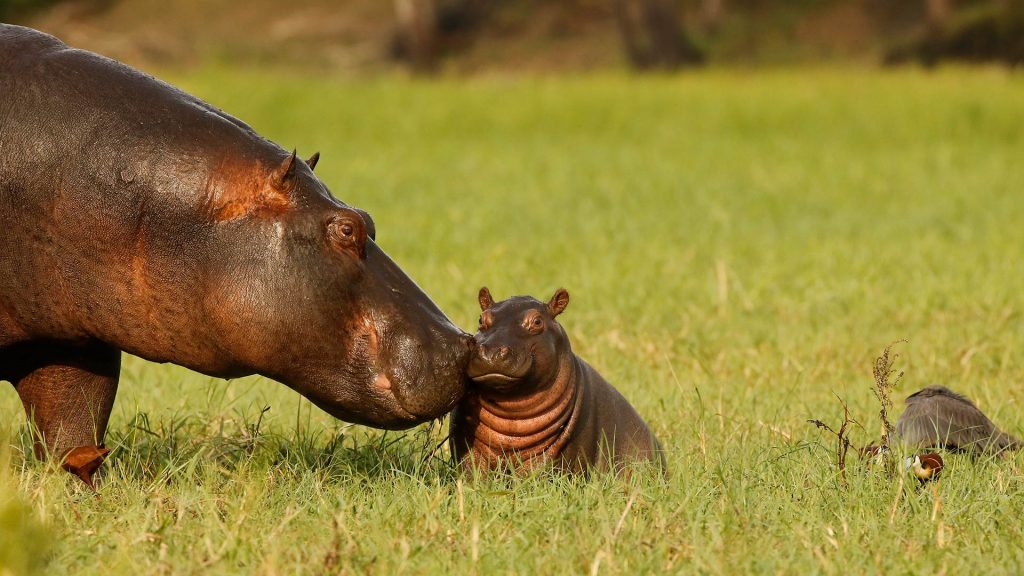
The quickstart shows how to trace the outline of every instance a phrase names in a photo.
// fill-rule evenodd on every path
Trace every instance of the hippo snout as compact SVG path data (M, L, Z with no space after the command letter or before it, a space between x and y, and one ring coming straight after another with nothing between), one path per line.
M467 383L466 368L472 353L472 339L467 333L451 334L443 344L436 341L429 347L421 346L418 341L404 338L394 351L394 362L391 367L394 383L392 391L403 408L419 418L432 418L446 413L463 394Z
M483 345L478 342L470 356L467 370L467 374L470 379L479 384L504 385L518 381L526 375L529 369L529 362L516 353L511 347L506 345L494 346Z
M511 350L509 346L491 347L482 347L478 347L478 353L481 359L489 364L496 365L507 361L510 355Z

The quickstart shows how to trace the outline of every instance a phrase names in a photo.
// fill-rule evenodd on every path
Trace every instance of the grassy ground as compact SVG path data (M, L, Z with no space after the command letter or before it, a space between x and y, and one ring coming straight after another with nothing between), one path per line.
M926 384L944 383L973 397L1004 429L1024 433L1024 265L1024 201L1020 196L1024 175L1024 77L997 71L704 73L673 78L502 79L431 83L389 79L355 82L217 70L171 79L237 115L287 148L324 152L318 172L338 196L375 214L381 243L460 325L476 324L475 291L484 283L499 297L522 292L544 297L563 284L573 300L562 320L580 353L630 397L668 449L670 478L460 478L432 447L444 437L440 426L385 434L333 421L280 385L256 377L228 383L128 358L107 443L115 447L97 498L68 478L22 456L27 445L19 405L11 387L0 388L0 469L0 566L50 573L652 573L1019 573L1024 567L1024 456L978 460L950 457L943 483L933 492L851 462L848 487L841 487L832 459L832 442L805 422L809 417L838 422L840 394L865 428L853 430L858 444L878 435L870 362L888 342L902 338L900 398Z

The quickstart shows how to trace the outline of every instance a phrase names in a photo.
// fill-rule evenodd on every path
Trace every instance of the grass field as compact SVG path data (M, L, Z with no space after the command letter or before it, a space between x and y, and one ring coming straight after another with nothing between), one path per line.
M951 456L936 492L851 461L845 488L833 464L833 442L806 422L810 417L839 422L839 394L864 427L853 429L857 444L878 437L877 405L872 396L872 359L897 338L903 378L897 400L925 385L940 382L969 395L1011 434L1024 433L1024 76L994 70L713 72L665 78L485 79L428 83L398 79L336 81L278 74L213 70L169 79L238 116L287 148L324 153L317 171L337 196L374 214L380 243L461 326L476 326L475 291L485 283L497 297L525 293L547 298L558 286L568 287L573 301L562 318L577 351L632 400L668 449L669 478L461 478L434 446L444 438L443 425L387 434L334 421L279 384L258 378L227 382L127 358L107 444L115 449L96 497L65 475L25 458L24 418L11 386L0 390L0 497L0 573L39 570L48 574L591 573L865 573L1004 574L1024 572L1024 455L977 460Z

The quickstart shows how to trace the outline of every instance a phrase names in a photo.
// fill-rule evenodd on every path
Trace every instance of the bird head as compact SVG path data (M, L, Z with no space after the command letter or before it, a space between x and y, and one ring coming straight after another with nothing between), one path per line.
M908 470L912 472L922 483L933 480L937 480L943 467L943 461L940 455L936 453L927 453L929 454L916 455L912 458L907 458L906 464Z

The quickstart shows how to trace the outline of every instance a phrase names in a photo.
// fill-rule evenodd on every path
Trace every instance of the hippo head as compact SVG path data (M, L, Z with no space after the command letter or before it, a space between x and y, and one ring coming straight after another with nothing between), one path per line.
M465 369L473 339L457 328L376 243L375 224L367 213L335 200L312 171L316 159L295 162L294 153L271 177L275 187L287 192L269 216L238 219L237 234L225 238L222 253L229 273L222 275L217 296L227 308L216 315L232 317L229 328L237 332L235 350L258 372L292 387L328 413L347 421L398 430L443 415L462 397L467 383Z
M475 337L476 345L466 373L480 387L502 393L524 393L554 381L560 366L560 360L571 351L566 333L555 319L569 304L569 293L564 289L558 289L547 304L531 297L517 296L495 303L488 289L484 286L479 293L479 303L482 311L478 331Z

